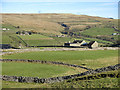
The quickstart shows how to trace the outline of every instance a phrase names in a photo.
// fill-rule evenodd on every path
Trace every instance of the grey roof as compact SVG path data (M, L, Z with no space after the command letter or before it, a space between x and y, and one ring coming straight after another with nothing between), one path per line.
M84 40L74 40L73 43L80 43Z
M90 44L88 45L92 45L95 41L92 41L88 43Z

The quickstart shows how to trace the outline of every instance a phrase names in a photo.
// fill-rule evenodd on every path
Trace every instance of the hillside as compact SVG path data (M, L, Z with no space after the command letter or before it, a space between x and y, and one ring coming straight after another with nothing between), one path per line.
M44 41L46 43L45 44L50 41L49 45L56 45L60 44L61 45L65 42L72 40L71 38L83 39L86 40L90 41L94 39L95 39L98 41L108 42L107 43L107 44L114 43L117 39L118 36L116 35L111 35L114 33L118 33L118 23L117 25L118 20L116 19L108 18L96 17L84 15L65 14L58 14L52 13L54 14L49 14L45 13L47 14L2 14L2 27L4 28L8 28L11 30L7 31L3 31L3 43L7 44L10 43L11 39L9 40L8 36L16 36L16 32L19 31L30 31L35 32L38 34L44 35L46 37L47 35L47 40L45 39L45 40L43 39L42 42ZM27 42L31 44L32 45L36 45L39 43L35 40L38 40L37 36L34 38L33 36L31 42L30 40L29 42L30 38L28 35L28 40L26 37ZM62 34L66 35L65 40L62 40L62 43L61 40L61 39L65 39L63 38L59 39L61 38L56 37L56 35L60 35ZM15 38L13 41L18 43L20 40L19 41L15 41ZM20 46L18 45L12 45L15 46ZM32 41L34 40L35 42ZM33 44L30 43L35 43ZM23 39L24 40L24 36ZM37 39L35 39L36 37ZM42 39L38 39L40 40ZM43 43L42 45L44 45ZM22 36L21 37L22 39ZM16 38L17 40L17 37ZM6 38L8 39L5 39ZM7 42L8 41L10 42ZM109 42L111 43L108 43ZM23 45L24 47L24 44Z
M117 27L117 20L113 19L97 17L94 17L85 15L81 15L67 14L2 14L2 24L9 24L15 26L19 26L22 28L20 29L35 30L42 33L58 33L63 30L64 26L63 28L59 23L63 23L67 25L68 26L70 26L70 30L77 29L82 29L87 28L85 27L89 25L92 26L107 27L109 24L109 26L112 25L116 27Z

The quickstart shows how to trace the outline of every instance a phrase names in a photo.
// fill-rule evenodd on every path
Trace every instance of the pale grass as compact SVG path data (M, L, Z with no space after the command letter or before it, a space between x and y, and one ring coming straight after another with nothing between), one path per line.
M118 64L118 57L112 57L108 58L103 58L95 60L86 60L82 62L87 64L85 65L89 68L93 68L94 69L98 68L105 67L112 65Z
M72 24L77 25L84 25L82 24L90 25L99 24L103 24L109 21L116 22L118 21L114 19L113 20L111 19L98 17L83 15L67 14L61 14L57 13L59 14L51 13L53 14L2 14L3 24L10 24L14 26L20 26L20 30L32 30L43 33L52 34L52 33L56 34L60 34L61 33L59 32L64 30L64 26L63 28L60 24L57 23L59 22L63 22L68 24L68 25ZM78 26L78 28L83 28L83 26ZM97 20L101 22L92 22L94 21ZM85 22L82 22L83 21Z
M86 25L73 25L75 26L71 26L70 29L70 30L75 29L82 29L86 28Z

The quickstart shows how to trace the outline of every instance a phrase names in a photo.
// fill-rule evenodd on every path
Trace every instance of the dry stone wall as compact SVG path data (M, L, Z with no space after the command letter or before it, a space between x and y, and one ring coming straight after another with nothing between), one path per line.
M73 79L77 77L80 77L86 75L92 75L92 74L104 72L109 71L116 70L120 69L120 64L115 64L117 65L111 66L106 67L93 70L91 70L78 74L71 75L58 77L48 78L44 78L34 77L30 77L16 76L10 76L4 75L0 76L0 79L7 81L12 81L19 82L23 83L21 82L30 83L49 83L60 82L66 80Z
M72 67L76 67L88 70L92 70L92 69L85 67L77 65L69 64L68 64L61 62L48 61L34 60L30 60L16 59L0 59L0 61L7 62L7 61L12 62L12 61L25 62L32 62L46 64L52 64L63 65Z

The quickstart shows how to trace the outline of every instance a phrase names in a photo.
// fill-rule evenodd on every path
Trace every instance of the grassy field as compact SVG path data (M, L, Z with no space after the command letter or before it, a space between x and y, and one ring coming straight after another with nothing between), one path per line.
M11 40L8 35L3 35L2 38L2 44L10 44L12 42L12 38Z
M62 45L66 42L71 41L73 41L73 39L69 37L51 37L43 35L38 34L34 34L32 35L17 35L20 37L30 46L43 46L56 45Z
M101 44L101 43L108 44L106 43L112 44L113 44L113 43L109 41L99 40L101 39L89 38L83 38L83 40L90 40L88 42L92 41L96 41Z
M16 34L9 34L9 32L5 33L2 33L2 44L9 44L13 47L16 47L17 48L21 45L23 48L25 45L25 44L22 40L18 38Z
M38 34L33 34L31 35L17 35L20 37L24 40L39 40L43 39L44 40L49 39L47 40L52 39L54 38L50 38L50 37Z
M93 51L41 51L29 52L19 53L8 55L4 55L3 58L8 59L28 59L39 60L54 61L58 61L68 63L80 65L85 64L86 67L93 68L93 69L96 68L102 67L110 65L114 65L114 64L118 63L118 50L95 50Z
M35 63L31 63L15 62L3 62L2 65L2 73L3 75L14 76L24 76L29 77L27 76L32 77L37 77L44 78L53 77L66 75L78 73L80 72L78 71L82 72L86 70L82 69L78 69L80 70L72 68L66 66L52 65L45 64Z
M86 30L83 32L81 33L83 34L92 36L103 35L112 35L112 33L117 33L117 32L113 30L115 29L110 28L93 28Z
M2 43L5 44L9 44L14 47L19 47L20 43L23 47L27 44L25 44L26 42L29 46L42 46L57 45L62 45L65 43L63 42L73 41L73 39L68 37L59 37L61 38L57 37L51 37L43 35L38 34L28 35L17 35L13 33L9 34L9 32L3 32L2 35ZM23 39L23 41L20 39L21 38ZM20 38L16 37L19 36ZM25 43L23 42L24 40L25 42Z
M7 31L3 31L2 36L2 40L3 44L10 44L14 47L17 47L22 46L23 49L26 46L25 41L30 47L31 46L37 46L58 45L63 45L64 43L65 42L72 41L75 39L73 36L67 37L54 37L54 35L61 35L61 32L65 31L65 27L64 27L59 23L62 23L68 26L70 28L66 31L69 31L77 34L82 33L82 34L97 37L95 36L100 35L100 37L105 36L109 38L113 38L117 41L117 36L112 36L112 33L116 33L116 31L112 28L113 26L117 28L118 26L118 21L117 19L113 19L83 15L65 14L56 14L52 13L54 14L2 14L2 28L8 28L11 30ZM8 59L30 59L37 60L56 61L79 65L87 67L93 69L104 67L111 65L114 65L118 63L118 50L95 50L93 51L35 51L31 51L22 53L18 53L3 55L3 58ZM3 74L10 75L14 75L18 76L20 75L24 76L39 77L44 78L58 76L68 75L80 72L81 72L85 71L81 69L70 68L66 66L62 66L45 64L32 63L14 62L3 62ZM108 78L103 78L94 80L90 80L76 81L68 83L66 82L62 82L54 84L50 84L20 83L4 81L3 82L3 88L56 88L94 88L117 87L118 82L118 78L110 78L106 77ZM34 31L41 34L25 35L17 35L22 38L25 42L24 42L19 38L17 36L15 33L18 31L24 31L22 30L29 31ZM108 43L113 44L110 42L91 38L84 38L89 44L89 40L94 40L100 42ZM90 29L86 29L87 27L91 27ZM82 40L82 38L78 39ZM53 37L48 37L51 36Z

